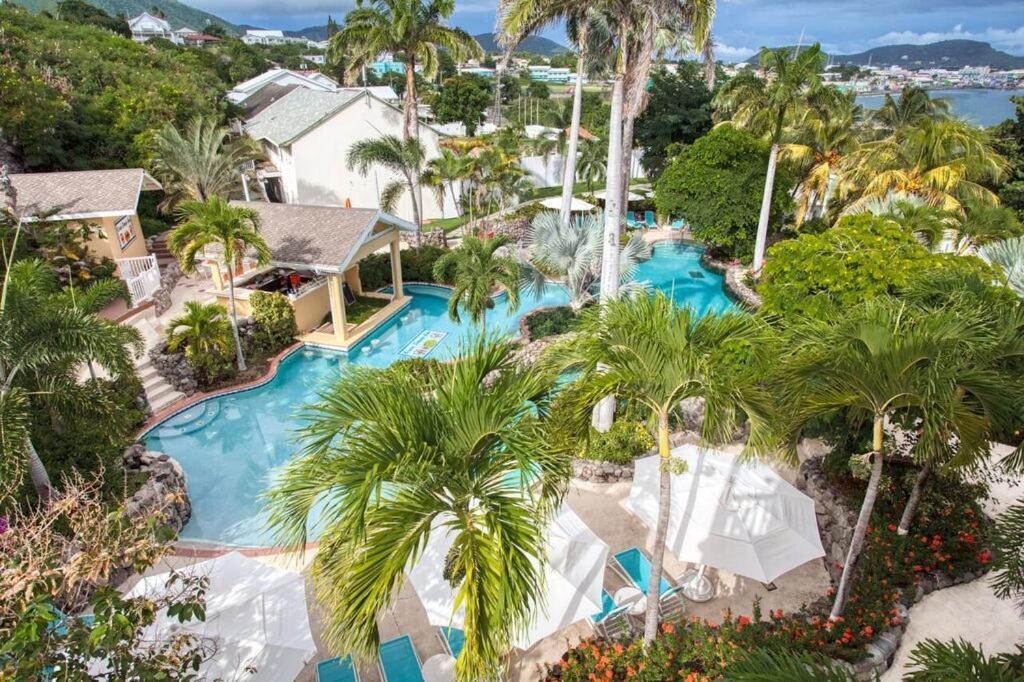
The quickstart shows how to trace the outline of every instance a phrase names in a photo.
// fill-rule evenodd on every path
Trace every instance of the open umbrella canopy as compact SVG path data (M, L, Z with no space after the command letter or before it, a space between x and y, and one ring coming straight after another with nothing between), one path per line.
M686 460L686 473L671 475L671 509L666 546L680 561L704 564L767 583L797 566L824 555L816 520L813 501L765 465L741 462L732 455L691 445L684 445L673 450L671 457ZM653 456L636 460L634 479L626 505L651 529L657 524L659 494L660 457Z
M644 196L630 191L627 195L627 201L639 201L644 199ZM600 200L606 200L607 196L607 190L600 190L593 193L593 197Z
M294 679L316 652L309 626L303 577L297 573L272 567L236 552L178 570L178 574L209 577L209 586L205 594L206 620L181 623L162 610L146 634L147 639L158 641L178 632L185 631L215 642L216 654L204 664L201 672L205 678L231 680L237 679L274 681ZM144 578L127 593L128 597L159 597L168 593L167 584L171 574L163 573ZM250 674L245 671L250 667L257 672Z
M553 633L602 610L602 587L609 548L567 505L563 505L547 528L547 559L544 569L545 590L541 605L534 614L527 635L515 644L524 649ZM445 560L454 540L444 524L446 520L443 516L435 520L429 540L418 562L406 572L427 612L431 625L463 628L464 610L454 612L455 592L443 576Z
M570 212L587 212L596 208L596 206L579 198L573 197L571 203ZM553 210L561 210L562 198L557 196L546 198L540 201L540 205Z

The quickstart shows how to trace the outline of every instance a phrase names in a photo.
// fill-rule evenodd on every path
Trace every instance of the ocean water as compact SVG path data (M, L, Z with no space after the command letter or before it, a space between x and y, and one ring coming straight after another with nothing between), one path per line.
M421 353L423 357L443 359L456 355L463 342L478 331L465 320L457 324L447 317L448 289L410 284L406 289L413 303L348 353L308 348L301 349L282 362L275 378L263 386L207 400L162 422L145 434L146 447L172 455L183 467L192 504L192 518L181 534L182 539L245 546L266 546L273 542L265 530L266 523L261 496L275 472L300 449L295 437L302 423L296 412L312 400L350 364L384 368L399 359ZM652 258L640 265L633 277L669 294L679 305L690 305L700 312L721 312L734 307L723 291L721 276L700 266L701 248L682 244L664 243L655 245ZM563 305L569 300L565 291L553 286L539 298L524 292L519 310L509 311L503 296L488 315L488 330L517 334L519 321L526 312L542 306Z
M985 89L952 89L950 90L932 90L929 94L934 98L944 98L950 100L955 114L979 126L989 126L996 125L1007 119L1015 116L1015 107L1009 98L1013 96L1024 96L1024 89L1003 90ZM860 95L856 101L868 109L878 109L884 100L884 95Z

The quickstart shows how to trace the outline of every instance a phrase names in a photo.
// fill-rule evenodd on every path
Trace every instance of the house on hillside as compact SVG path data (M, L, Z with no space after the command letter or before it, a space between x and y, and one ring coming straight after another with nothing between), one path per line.
M260 217L260 233L272 253L270 263L265 267L245 273L235 279L234 300L239 315L250 315L250 297L255 291L278 292L285 296L293 308L300 339L309 344L349 350L412 301L404 292L401 271L400 232L414 230L414 225L377 210L258 202L232 202L256 211ZM390 293L363 291L358 264L363 258L385 248L389 251L392 288ZM217 247L208 247L204 264L210 268L213 288L210 292L221 306L230 307L231 296L223 270L225 266ZM362 312L355 317L355 304Z
M183 40L176 32L172 30L169 22L148 12L144 12L139 15L128 19L128 23L132 39L138 42L145 42L152 38L162 38L177 44L182 44Z
M243 105L244 101L265 87L272 85L283 87L292 85L318 91L333 92L339 89L338 83L329 77L317 71L302 71L276 68L271 69L248 80L234 86L226 95L228 101L234 104Z
M141 168L129 169L13 174L9 176L16 195L16 211L27 222L67 223L72 226L87 226L91 237L86 244L87 251L98 258L109 258L117 263L119 276L128 284L134 306L149 299L160 284L159 268L155 257L148 252L137 211L141 191L162 189L160 184Z
M371 168L365 176L347 166L347 155L355 142L387 135L402 136L403 111L362 89L347 89L337 92L323 92L300 87L292 90L263 109L245 124L245 133L262 143L268 163L258 170L258 177L265 183L272 200L292 204L328 205L378 209L380 194L389 183L403 178L382 168ZM432 192L423 191L423 216L425 220L458 216L460 211L447 191L440 206ZM439 157L442 134L428 124L420 123L420 136L428 159ZM412 199L406 191L399 200L393 214L406 221L413 220ZM460 189L456 183L455 195L460 196Z
M250 29L245 32L241 39L245 43L251 45L279 45L289 43L308 43L307 39L299 37L295 37L285 36L281 30Z

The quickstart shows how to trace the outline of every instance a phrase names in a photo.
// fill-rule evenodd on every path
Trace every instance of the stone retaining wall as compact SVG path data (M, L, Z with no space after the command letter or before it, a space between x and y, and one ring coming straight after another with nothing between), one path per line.
M706 250L702 254L701 263L705 268L724 275L724 287L734 298L744 306L752 310L756 310L762 306L763 302L760 296L743 281L748 270L737 262L727 262L714 259Z
M185 475L179 463L164 453L149 451L141 444L134 444L125 450L123 456L126 469L130 471L138 471L147 474L147 481L126 502L126 514L132 518L148 516L156 512L164 515L164 523L178 534L191 518L191 505L187 490Z
M195 394L199 389L199 383L194 370L185 357L183 352L169 352L166 341L162 340L155 344L148 354L151 362L159 375L176 390L187 396ZM244 351L248 357L255 345L256 324L252 318L243 318L238 321L239 338ZM234 360L234 352L232 344L232 363Z

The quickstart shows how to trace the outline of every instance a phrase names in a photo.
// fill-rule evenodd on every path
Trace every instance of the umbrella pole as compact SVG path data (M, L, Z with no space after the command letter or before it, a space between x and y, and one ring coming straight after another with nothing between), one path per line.
M700 603L708 601L713 598L715 592L714 587L710 580L705 576L707 564L701 564L696 571L692 570L688 571L682 578L680 582L683 594L692 601Z

